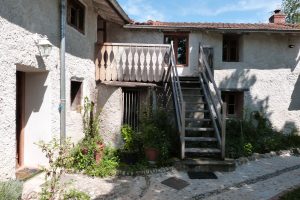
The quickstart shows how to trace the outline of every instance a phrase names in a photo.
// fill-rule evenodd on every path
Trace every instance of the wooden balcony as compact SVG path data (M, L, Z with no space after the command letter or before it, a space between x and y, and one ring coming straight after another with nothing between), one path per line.
M97 55L96 64L96 80L102 82L114 81L125 82L141 82L154 83L161 82L168 65L171 46L170 45L156 44L143 44L109 43L104 43L98 47L99 50Z

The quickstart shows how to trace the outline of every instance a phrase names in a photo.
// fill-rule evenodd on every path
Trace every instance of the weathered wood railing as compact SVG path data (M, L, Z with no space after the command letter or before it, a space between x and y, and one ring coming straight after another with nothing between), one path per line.
M149 44L117 43L105 43L101 44L97 55L96 66L96 81L111 81L154 82L161 82L162 80L165 69L167 66L167 62L170 45L158 44Z
M225 157L225 148L226 126L226 114L227 104L222 101L221 94L216 84L212 74L211 69L207 61L207 59L202 46L200 44L199 51L199 62L200 80L203 90L205 96L208 102L208 107L209 111L211 114L212 118L212 122L215 129L217 139L221 148L221 152L223 160Z
M164 85L164 89L167 93L168 89L166 88L171 88L174 102L175 109L175 116L181 140L181 156L183 159L184 155L184 151L185 143L184 139L185 135L185 110L186 104L183 98L178 72L176 64L176 60L173 46L173 42L169 47L168 60L167 65L168 63L168 67L165 74L164 75L163 79Z

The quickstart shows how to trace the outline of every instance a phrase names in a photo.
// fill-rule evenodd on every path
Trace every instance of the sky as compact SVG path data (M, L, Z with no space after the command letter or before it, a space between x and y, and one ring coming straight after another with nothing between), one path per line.
M243 23L261 23L268 22L268 20L274 10L281 7L282 0L118 0L118 2L133 21L144 22L148 20L174 22L220 22Z

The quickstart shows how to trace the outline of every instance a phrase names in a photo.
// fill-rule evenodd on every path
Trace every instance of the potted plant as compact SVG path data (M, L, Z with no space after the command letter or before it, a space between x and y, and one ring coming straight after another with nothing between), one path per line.
M143 144L145 152L145 155L147 159L150 163L154 163L158 160L160 152L161 142L160 135L162 135L162 132L152 123L146 124L148 125L143 126L142 132Z
M140 149L139 147L140 141L137 133L128 125L124 125L121 129L121 133L124 144L123 148L120 151L120 156L121 162L123 162L127 164L134 164L138 161Z

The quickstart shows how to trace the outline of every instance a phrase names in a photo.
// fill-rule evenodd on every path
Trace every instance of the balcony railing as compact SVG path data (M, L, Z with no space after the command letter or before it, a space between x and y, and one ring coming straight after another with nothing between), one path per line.
M96 63L96 80L103 82L106 81L113 81L136 82L158 82L162 81L163 75L165 71L165 67L168 67L170 47L170 45L156 44L136 44L128 43L130 44L122 43L105 43L100 46L100 50L98 51Z

